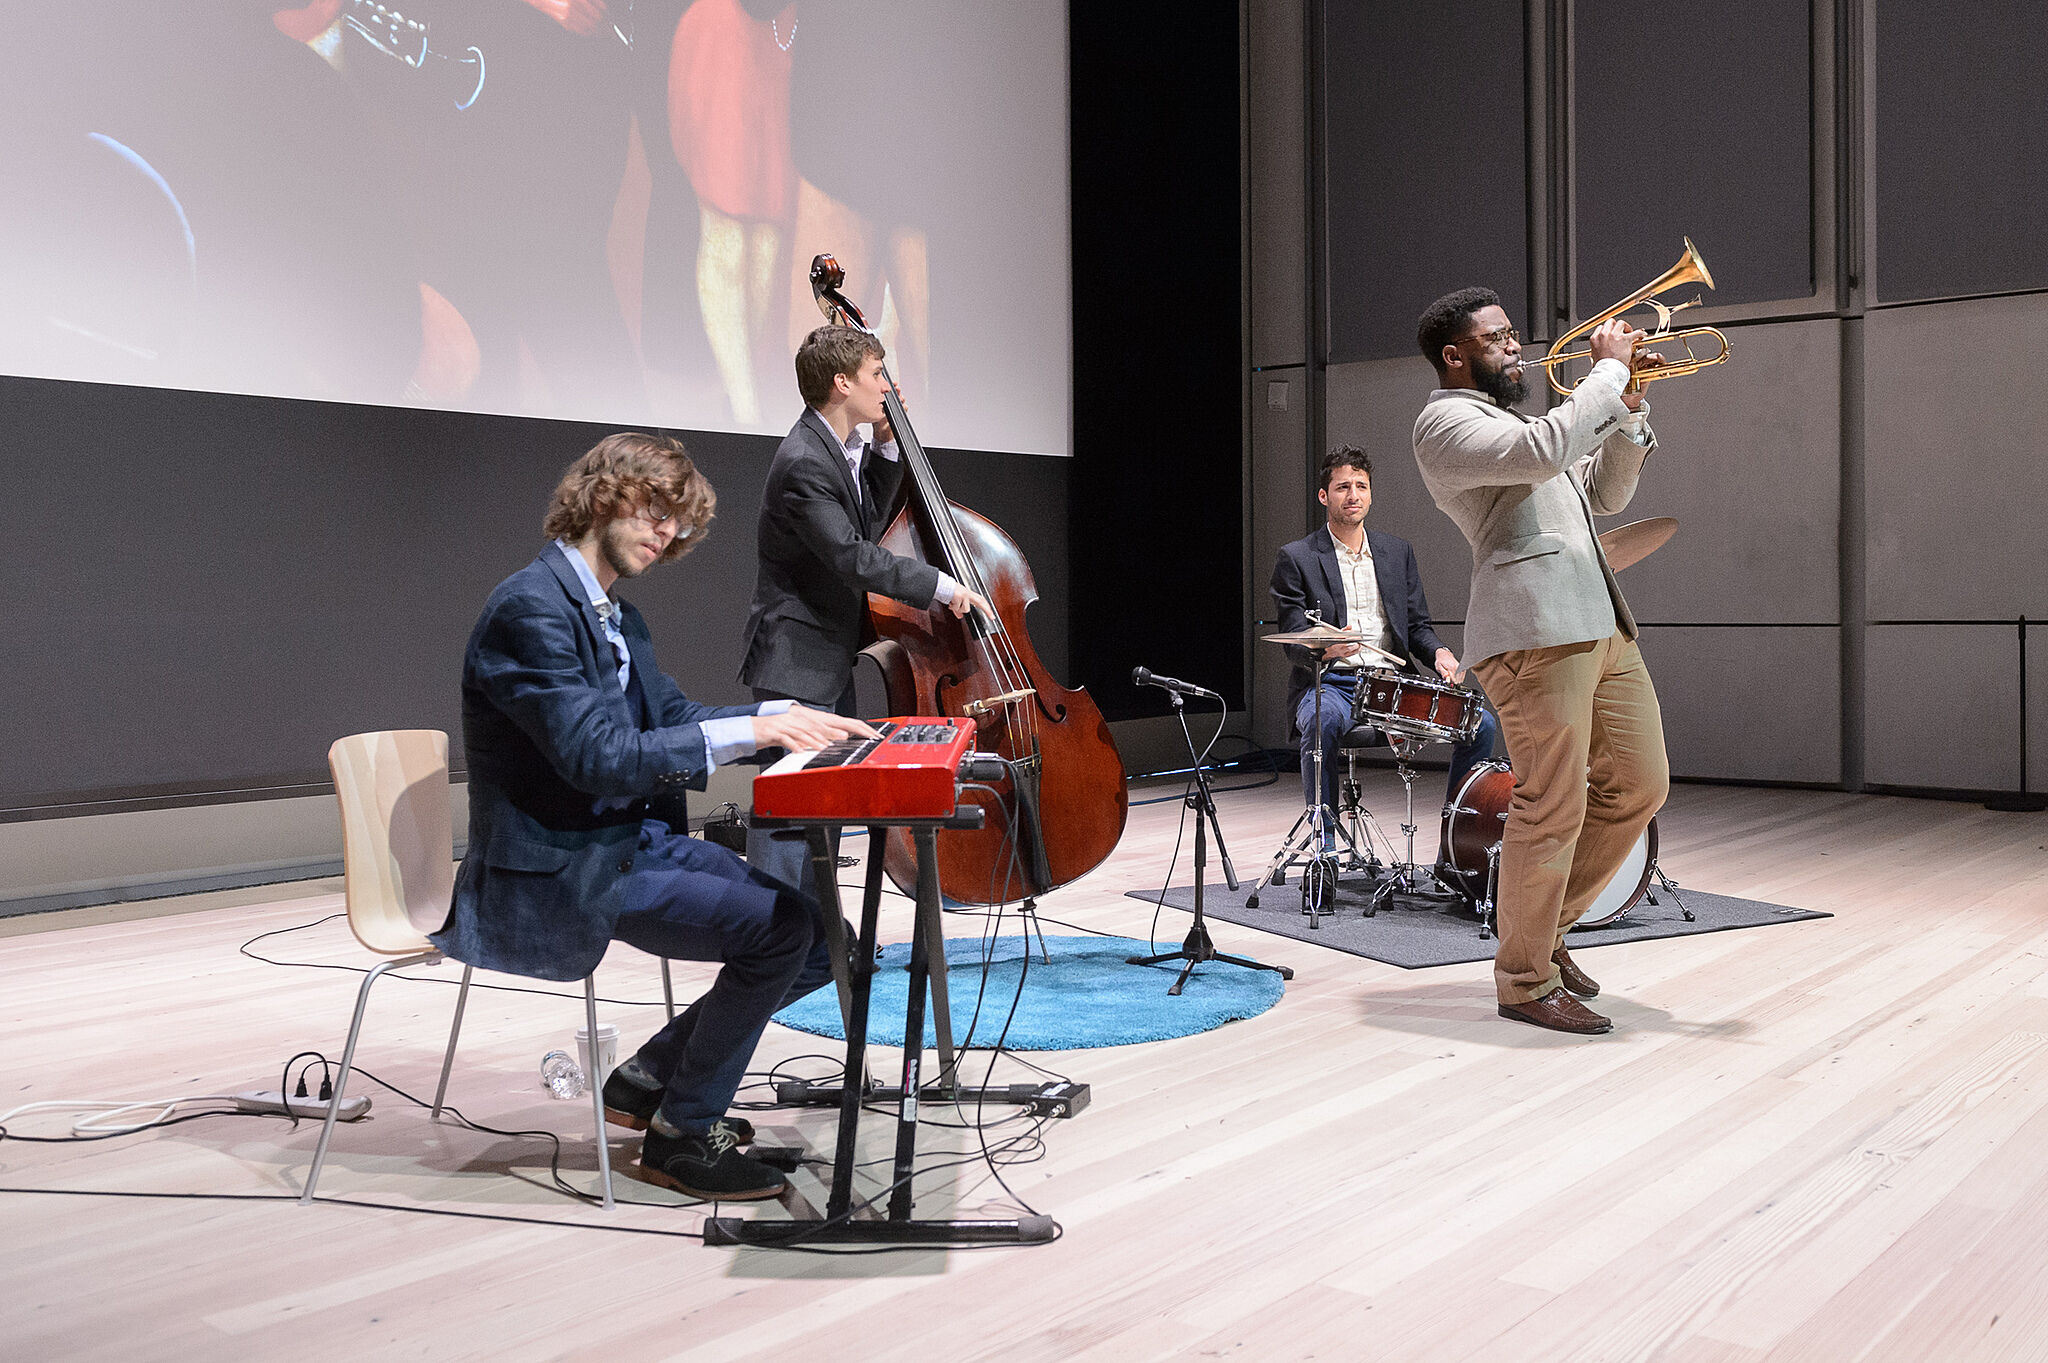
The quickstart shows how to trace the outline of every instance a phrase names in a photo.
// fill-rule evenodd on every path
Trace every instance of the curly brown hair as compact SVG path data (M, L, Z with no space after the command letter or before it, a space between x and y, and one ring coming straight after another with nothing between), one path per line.
M554 493L542 527L544 535L575 544L593 531L660 501L678 518L678 532L657 562L671 562L695 548L704 538L715 513L716 493L679 441L671 437L623 431L606 437L568 467Z

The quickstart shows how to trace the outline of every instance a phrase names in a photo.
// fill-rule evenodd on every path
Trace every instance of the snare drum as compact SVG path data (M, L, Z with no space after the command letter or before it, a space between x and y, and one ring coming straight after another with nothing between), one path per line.
M1468 741L1478 733L1484 713L1479 692L1435 678L1380 668L1361 671L1354 701L1353 724L1372 724L1393 736L1458 743Z
M1485 896L1489 854L1501 843L1514 780L1508 764L1489 760L1474 766L1443 813L1441 836L1448 876L1476 902ZM1621 867L1573 927L1577 929L1603 927L1619 921L1644 898L1656 863L1659 840L1654 817L1631 849Z

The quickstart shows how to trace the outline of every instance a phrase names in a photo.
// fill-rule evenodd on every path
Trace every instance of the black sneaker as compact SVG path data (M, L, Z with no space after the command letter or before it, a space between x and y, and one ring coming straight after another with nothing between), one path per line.
M650 1125L637 1163L628 1170L634 1177L699 1198L720 1201L769 1199L781 1195L789 1185L780 1172L740 1152L738 1138L727 1122L721 1119L702 1134L669 1135Z
M607 1080L602 1093L606 1121L638 1132L647 1130L663 1095L663 1090L646 1088L633 1082L621 1073L622 1068L615 1068ZM756 1132L752 1123L743 1118L727 1117L720 1119L733 1133L739 1145L749 1145L756 1139Z

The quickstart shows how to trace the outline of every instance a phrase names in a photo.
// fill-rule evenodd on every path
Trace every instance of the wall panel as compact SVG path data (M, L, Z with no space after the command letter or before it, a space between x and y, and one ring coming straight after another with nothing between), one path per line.
M1968 790L2012 790L2018 786L2018 671L2012 626L1872 625L1867 636L1867 681L1866 778L1875 785Z
M1840 780L1840 713L1839 631L1834 628L1722 628L1646 626L1639 642L1659 696L1673 775L1681 777L1826 784Z
M1779 0L1723 0L1704 12L1693 6L1645 5L1633 0L1577 0L1574 6L1577 275L1577 316L1591 315L1630 293L1678 258L1682 238L1690 235L1722 284L1706 297L1711 305L1806 298L1814 292L1811 6ZM1647 193L1641 165L1667 149L1659 129L1667 130L1677 160ZM1655 98L1647 99L1639 73L1656 70Z
M2038 792L2048 791L2048 621L2038 625L2030 624L2027 639L2027 705L2028 740L2027 780L2029 789Z
M1523 0L1467 0L1457 6L1328 2L1326 43L1328 280L1331 359L1347 361L1388 358L1414 352L1415 319L1432 300L1457 287L1483 282L1500 292L1511 314L1525 315L1528 296L1528 192L1525 17Z
M2040 380L2040 357L2048 353L2048 294L1875 310L1867 318L1868 392L1867 437L1869 611L1875 620L2048 618L2048 555L2043 555L2043 508L2048 506L2048 388Z
M1832 624L1839 616L1838 560L1840 413L1839 322L1827 320L1730 327L1731 359L1697 375L1653 384L1647 391L1661 447L1646 464L1635 497L1622 515L1600 519L1601 530L1651 516L1675 516L1681 525L1674 539L1623 577L1624 590L1639 619L1675 623Z
M1268 586L1280 546L1306 533L1305 517L1301 509L1309 486L1302 455L1306 434L1306 406L1298 370L1284 374L1256 376L1253 383L1252 457L1255 493L1251 516L1250 597L1256 637L1275 631L1274 609ZM1251 642L1253 735L1259 743L1277 747L1287 744L1288 719L1285 707L1288 664L1281 646ZM1285 384L1286 407L1269 405L1268 396L1274 383ZM1186 679L1214 685L1205 678L1191 676Z
M1877 0L1875 94L1876 295L1887 302L2048 287L2048 132L2039 112L2048 104L2048 37L2038 0L1975 0L1967 6L1930 4L1923 0Z
M1250 350L1253 366L1304 363L1306 330L1306 190L1303 7L1298 0L1251 0L1247 58L1251 90L1246 137L1250 249L1248 276L1251 299Z

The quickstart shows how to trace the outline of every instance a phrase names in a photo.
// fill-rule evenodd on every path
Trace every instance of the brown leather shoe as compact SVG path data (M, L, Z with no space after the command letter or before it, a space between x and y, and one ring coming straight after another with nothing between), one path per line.
M1587 1008L1564 989L1560 988L1536 1000L1519 1004L1500 1003L1498 1007L1499 1016L1556 1031L1577 1034L1600 1034L1612 1030L1612 1020Z
M1600 985L1575 964L1566 948L1560 946L1553 954L1552 960L1560 969L1561 982L1564 988L1583 999L1595 998L1600 992Z

